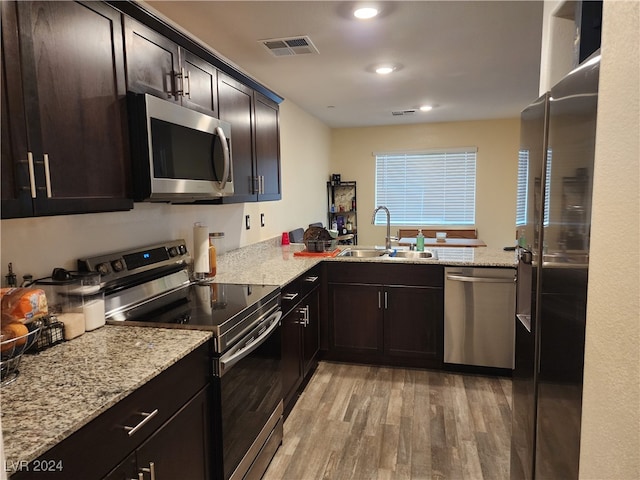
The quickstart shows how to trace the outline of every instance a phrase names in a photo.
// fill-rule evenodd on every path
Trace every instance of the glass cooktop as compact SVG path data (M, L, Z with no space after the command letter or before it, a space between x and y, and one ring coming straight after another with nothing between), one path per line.
M209 284L194 284L185 289L186 296L160 308L146 312L123 321L113 320L108 323L115 324L141 324L159 327L187 328L213 331L221 334L228 330L241 320L251 316L254 312L259 311L267 304L272 303L278 304L279 287L270 285L211 283Z

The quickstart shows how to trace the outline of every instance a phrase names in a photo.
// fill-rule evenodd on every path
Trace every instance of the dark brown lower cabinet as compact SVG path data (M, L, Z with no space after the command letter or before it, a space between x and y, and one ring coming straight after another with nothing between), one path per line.
M432 368L441 368L443 360L443 311L444 299L442 267L435 265L364 264L350 263L328 265L328 321L329 343L326 358L335 360Z
M67 438L60 442L13 476L11 480L50 479L76 480L106 478L110 480L149 478L160 480L191 479L208 479L212 470L210 433L211 425L209 420L211 363L209 345L204 344L130 394ZM152 462L155 476L151 476L151 464Z
M320 294L318 268L303 275L283 288L283 299L282 306L284 315L282 319L282 389L284 401L285 417L290 412L305 381L316 367L320 343Z
M168 480L182 478L186 479L203 480L210 478L209 431L210 420L209 411L210 400L209 387L203 389L177 413L107 476L103 480L129 480L139 478L139 474L143 472L143 478L153 478L159 480Z

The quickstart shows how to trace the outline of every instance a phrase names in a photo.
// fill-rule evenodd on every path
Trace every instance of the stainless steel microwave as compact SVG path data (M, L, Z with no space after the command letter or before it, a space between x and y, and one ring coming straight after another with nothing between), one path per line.
M171 102L146 94L137 94L129 92L128 100L132 153L134 200L139 201L157 201L177 203L184 203L232 195L234 191L231 149L231 125L208 115L185 108Z

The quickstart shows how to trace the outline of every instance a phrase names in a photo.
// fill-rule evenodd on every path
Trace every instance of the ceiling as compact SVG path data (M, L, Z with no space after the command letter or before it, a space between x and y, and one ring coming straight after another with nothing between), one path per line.
M348 127L471 120L516 117L527 104L538 96L543 1L439 1L438 0L375 2L382 11L378 17L365 21L355 19L352 14L354 7L365 2L319 1L152 1L146 4L203 42L258 81L331 127ZM277 57L264 47L260 40L307 35L320 53ZM373 72L373 66L382 62L396 64L396 71L384 77ZM428 113L417 110L421 104L430 104L435 107ZM408 112L400 116L391 112Z

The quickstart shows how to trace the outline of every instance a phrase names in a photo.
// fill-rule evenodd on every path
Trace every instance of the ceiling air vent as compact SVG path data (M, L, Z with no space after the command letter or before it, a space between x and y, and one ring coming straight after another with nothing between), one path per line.
M318 54L319 52L308 36L300 36L296 37L280 38L262 40L258 41L276 57L309 54Z
M416 110L404 110L400 111L392 111L392 115L395 116L403 116L412 115L416 113Z

